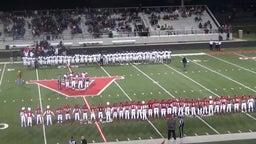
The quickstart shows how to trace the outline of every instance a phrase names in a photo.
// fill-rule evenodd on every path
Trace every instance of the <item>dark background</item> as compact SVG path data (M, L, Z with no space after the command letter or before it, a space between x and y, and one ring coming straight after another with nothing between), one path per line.
M47 9L71 9L89 7L127 7L148 6L159 6L176 5L180 5L180 0L1 0L0 7L0 11L12 11L29 10L33 10L38 9L36 10ZM256 9L256 0L184 0L184 1L186 5L199 4L206 4L213 10L217 10L230 9L235 7L243 9Z

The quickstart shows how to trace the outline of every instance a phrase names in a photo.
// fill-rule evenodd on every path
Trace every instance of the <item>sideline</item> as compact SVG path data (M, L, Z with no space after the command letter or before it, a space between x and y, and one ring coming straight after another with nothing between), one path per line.
M204 143L215 142L228 141L245 140L256 139L256 132L247 132L243 133L235 133L229 134L211 135L193 136L188 136L181 139L176 139L176 141L172 140L170 140L171 143L176 144L190 144L195 143L193 144ZM164 140L160 139L148 139L144 140L136 140L128 141L112 142L106 143L109 144L162 144L160 143ZM168 144L169 140L165 140L165 143ZM104 144L102 143L94 143L97 144Z

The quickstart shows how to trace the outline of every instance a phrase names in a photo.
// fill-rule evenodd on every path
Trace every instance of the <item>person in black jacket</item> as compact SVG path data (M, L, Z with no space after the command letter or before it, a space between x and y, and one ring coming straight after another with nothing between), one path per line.
M84 136L81 136L81 144L87 144L87 141Z
M184 134L183 128L184 130L184 121L182 117L180 117L179 124L179 132L180 138L183 138Z
M171 134L173 137L175 141L176 139L176 131L175 133L176 127L176 122L175 117L174 119L171 115L170 117L167 121L168 133L168 140L172 139L171 138Z
M186 57L183 57L182 61L184 70L186 70L187 65L187 61Z

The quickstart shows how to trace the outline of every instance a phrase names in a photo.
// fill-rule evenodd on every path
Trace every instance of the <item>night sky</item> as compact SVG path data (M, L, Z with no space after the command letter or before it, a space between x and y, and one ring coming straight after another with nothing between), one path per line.
M71 9L89 7L133 7L141 5L144 6L157 6L178 5L180 4L180 0L1 0L0 9L0 11L12 11L21 10L50 9L57 9L57 8L61 9L65 8L66 9ZM240 7L247 7L253 4L255 7L256 1L256 0L184 0L186 5L187 4L207 4L208 6L219 7L226 7L235 6L233 5Z

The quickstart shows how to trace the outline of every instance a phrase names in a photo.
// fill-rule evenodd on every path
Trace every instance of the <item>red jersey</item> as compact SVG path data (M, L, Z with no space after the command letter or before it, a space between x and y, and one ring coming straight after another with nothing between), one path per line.
M17 77L19 79L23 78L22 77L22 76L21 72L18 72Z
M56 112L58 115L62 115L63 113L63 108L62 107L58 107L58 110L57 108Z
M240 98L237 96L235 96L234 99L234 103L236 104L240 103Z
M73 113L80 113L80 109L79 105L75 105L73 111Z
M149 100L147 104L148 104L148 108L151 109L153 108L153 104L151 100Z
M46 109L45 113L47 114L45 115L51 115L52 114L52 110L49 108L50 109Z
M226 99L223 95L223 97L221 97L221 104L224 105L226 104Z
M193 99L192 98L191 105L193 107L197 106L196 105L196 101Z
M69 105L66 105L64 108L65 115L66 114L70 114L71 109Z
M27 111L27 113L26 113L28 118L34 117L34 115L32 111Z
M94 113L96 108L95 108L93 104L90 108L91 113Z
M35 112L36 115L41 115L42 113L41 108L37 108Z
M87 113L88 112L88 108L87 105L85 105L82 107L82 111L83 113Z
M104 108L102 105L99 105L98 108L98 112L103 112Z

